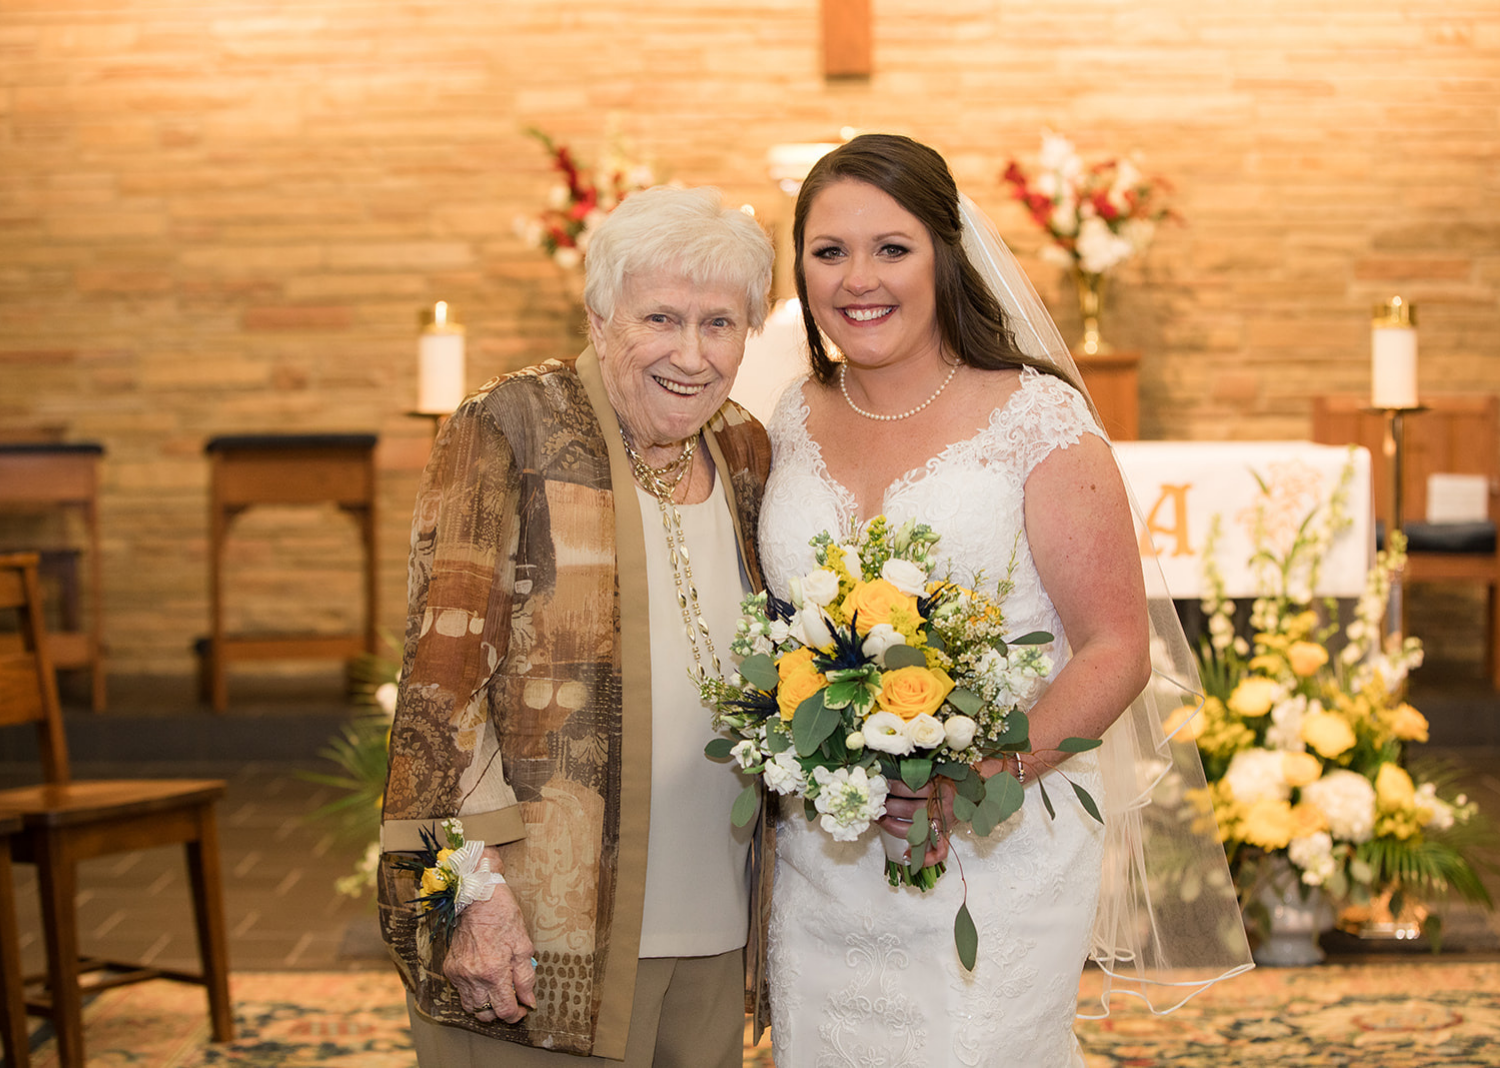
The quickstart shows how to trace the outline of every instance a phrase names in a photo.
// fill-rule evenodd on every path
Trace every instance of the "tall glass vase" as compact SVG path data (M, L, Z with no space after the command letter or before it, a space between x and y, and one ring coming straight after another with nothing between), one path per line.
M1102 307L1102 299L1106 276L1101 273L1088 272L1076 267L1072 272L1077 292L1083 327L1083 339L1073 348L1076 355L1099 355L1111 352L1113 347L1101 339L1099 325Z

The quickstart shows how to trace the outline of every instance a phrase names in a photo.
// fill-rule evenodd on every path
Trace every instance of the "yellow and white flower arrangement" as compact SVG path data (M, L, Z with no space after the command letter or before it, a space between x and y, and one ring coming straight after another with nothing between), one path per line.
M1038 631L1007 639L1002 604L1013 584L1008 575L988 593L934 577L936 532L911 521L895 529L880 515L841 542L825 531L811 540L818 567L791 583L789 603L765 591L745 598L732 651L740 659L736 676L702 684L703 699L716 710L715 726L727 734L707 746L708 757L733 762L775 794L802 798L807 817L840 842L855 840L884 812L890 782L897 778L916 791L934 782L954 792L953 814L984 836L1022 806L1022 785L1008 769L985 778L976 770L981 760L1031 751L1026 711L1053 668L1046 650L1054 636ZM899 860L888 849L887 877L891 884L931 889L945 865L922 866L928 845L942 833L940 809L918 811ZM961 907L955 929L960 958L972 968L978 941L966 908ZM752 782L737 800L731 818L741 827L754 818L759 806L759 786ZM1072 754L1095 748L1098 740L1067 739L1058 751ZM1098 820L1099 811L1088 793L1070 782L1081 804ZM1053 803L1038 782L1048 810Z
M1476 806L1463 795L1444 797L1440 780L1414 777L1406 765L1406 745L1428 740L1428 721L1404 699L1407 674L1422 662L1422 645L1416 637L1381 637L1392 577L1404 564L1404 541L1398 533L1378 556L1347 625L1339 627L1337 602L1313 599L1319 565L1333 538L1349 524L1344 507L1351 467L1331 495L1303 518L1280 549L1268 535L1271 490L1267 488L1255 518L1256 565L1263 591L1250 608L1251 639L1238 637L1211 543L1204 549L1208 630L1199 657L1207 697L1201 710L1181 708L1169 729L1186 721L1202 755L1212 807L1243 902L1253 902L1258 882L1273 875L1267 862L1289 862L1304 888L1321 887L1339 904L1365 904L1390 892L1397 912L1404 895L1423 900L1455 891L1471 900L1491 904L1474 865L1474 847L1487 833Z
M439 842L436 832L422 827L419 832L424 848L416 854L396 854L394 863L397 867L415 872L418 892L411 902L420 914L435 921L445 938L451 935L460 915L472 903L490 900L496 887L505 883L503 876L491 869L489 860L483 856L484 841L466 841L461 821L455 817L441 821L443 841Z

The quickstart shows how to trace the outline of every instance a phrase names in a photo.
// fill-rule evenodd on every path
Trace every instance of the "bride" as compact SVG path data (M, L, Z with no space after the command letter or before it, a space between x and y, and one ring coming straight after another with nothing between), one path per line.
M1128 492L1054 328L1007 251L958 189L939 154L903 136L861 135L819 160L802 186L794 215L795 273L811 350L812 375L787 389L770 423L774 460L758 534L769 588L786 598L791 578L815 568L809 539L820 531L843 532L878 515L927 523L938 533L939 568L961 579L1015 580L1004 606L1010 633L1052 632L1054 673L1030 712L1032 754L980 766L985 776L1008 770L1026 787L1023 810L982 839L962 824L929 848L926 864L947 860L948 872L929 893L887 886L878 834L840 844L792 808L779 819L769 961L773 1043L782 1067L1011 1065L1051 1068L1084 1064L1073 1030L1081 970L1090 955L1143 993L1166 982L1177 1000L1248 961L1233 899L1216 840L1176 856L1197 865L1215 913L1194 913L1192 937L1219 943L1220 953L1173 957L1160 930L1136 922L1146 892L1139 863L1143 804L1186 748L1162 737L1149 707L1121 718L1151 688L1153 632ZM979 932L979 963L967 972L954 950L952 921L964 895ZM923 799L893 782L882 827L903 838ZM1052 785L1052 818L1034 784L1062 774L1102 801L1107 827L1087 815L1061 780ZM1069 736L1107 738L1104 748L1062 759L1055 746ZM1177 979L1141 974L1147 965L1183 969ZM1139 934L1149 946L1115 944L1121 932ZM1181 920L1182 903L1157 910Z

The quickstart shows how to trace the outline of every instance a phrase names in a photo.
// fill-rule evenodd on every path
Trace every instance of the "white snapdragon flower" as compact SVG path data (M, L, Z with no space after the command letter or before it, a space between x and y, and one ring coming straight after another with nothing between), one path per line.
M871 821L884 814L888 786L882 775L868 776L862 767L842 768L832 772L823 767L816 767L812 775L820 788L814 807L821 813L820 825L837 841L853 841L868 828Z
M1326 772L1320 779L1302 788L1301 797L1321 810L1328 819L1330 833L1336 838L1357 843L1368 841L1373 834L1376 811L1376 793L1373 784L1361 774L1344 769L1335 769Z
M933 749L943 744L946 740L946 731L941 721L929 714L920 714L905 723L905 732L916 748Z
M948 746L955 751L965 749L972 744L972 740L978 728L977 722L967 715L955 715L948 718L944 723L945 738Z
M737 743L731 750L731 755L741 769L747 769L761 761L762 755L756 741L749 739L744 739Z
M887 650L894 646L907 644L905 636L888 623L880 623L871 628L861 647L863 653L876 661L881 667L885 667L885 655Z
M895 713L880 711L868 717L864 722L862 730L866 747L877 751L899 756L906 755L912 752L915 743L905 730L905 721Z
M927 574L921 567L909 561L897 558L893 558L886 561L882 568L881 576L903 593L912 596L921 595L925 590Z
M772 760L768 761L762 777L768 788L781 796L801 791L807 784L805 772L797 761L795 751L787 750L776 755Z
M839 579L836 573L825 568L817 570L803 577L801 583L801 589L804 600L820 606L826 606L833 601L839 591Z
M1290 787L1284 775L1282 755L1278 752L1259 748L1251 748L1235 753L1224 775L1224 781L1236 801L1248 806L1263 798L1286 799L1290 797Z

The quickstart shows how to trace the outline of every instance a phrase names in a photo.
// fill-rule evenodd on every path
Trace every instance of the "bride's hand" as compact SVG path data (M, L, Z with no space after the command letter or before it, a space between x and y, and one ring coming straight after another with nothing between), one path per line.
M940 780L936 790L932 782L918 791L913 791L897 778L888 782L889 791L885 803L887 812L876 822L887 832L898 837L905 838L911 827L915 814L925 809L925 819L937 822L940 829L935 842L930 841L922 866L931 866L945 861L949 851L947 830L954 825L953 801L954 793L951 782ZM932 801L934 792L937 796L937 802Z

